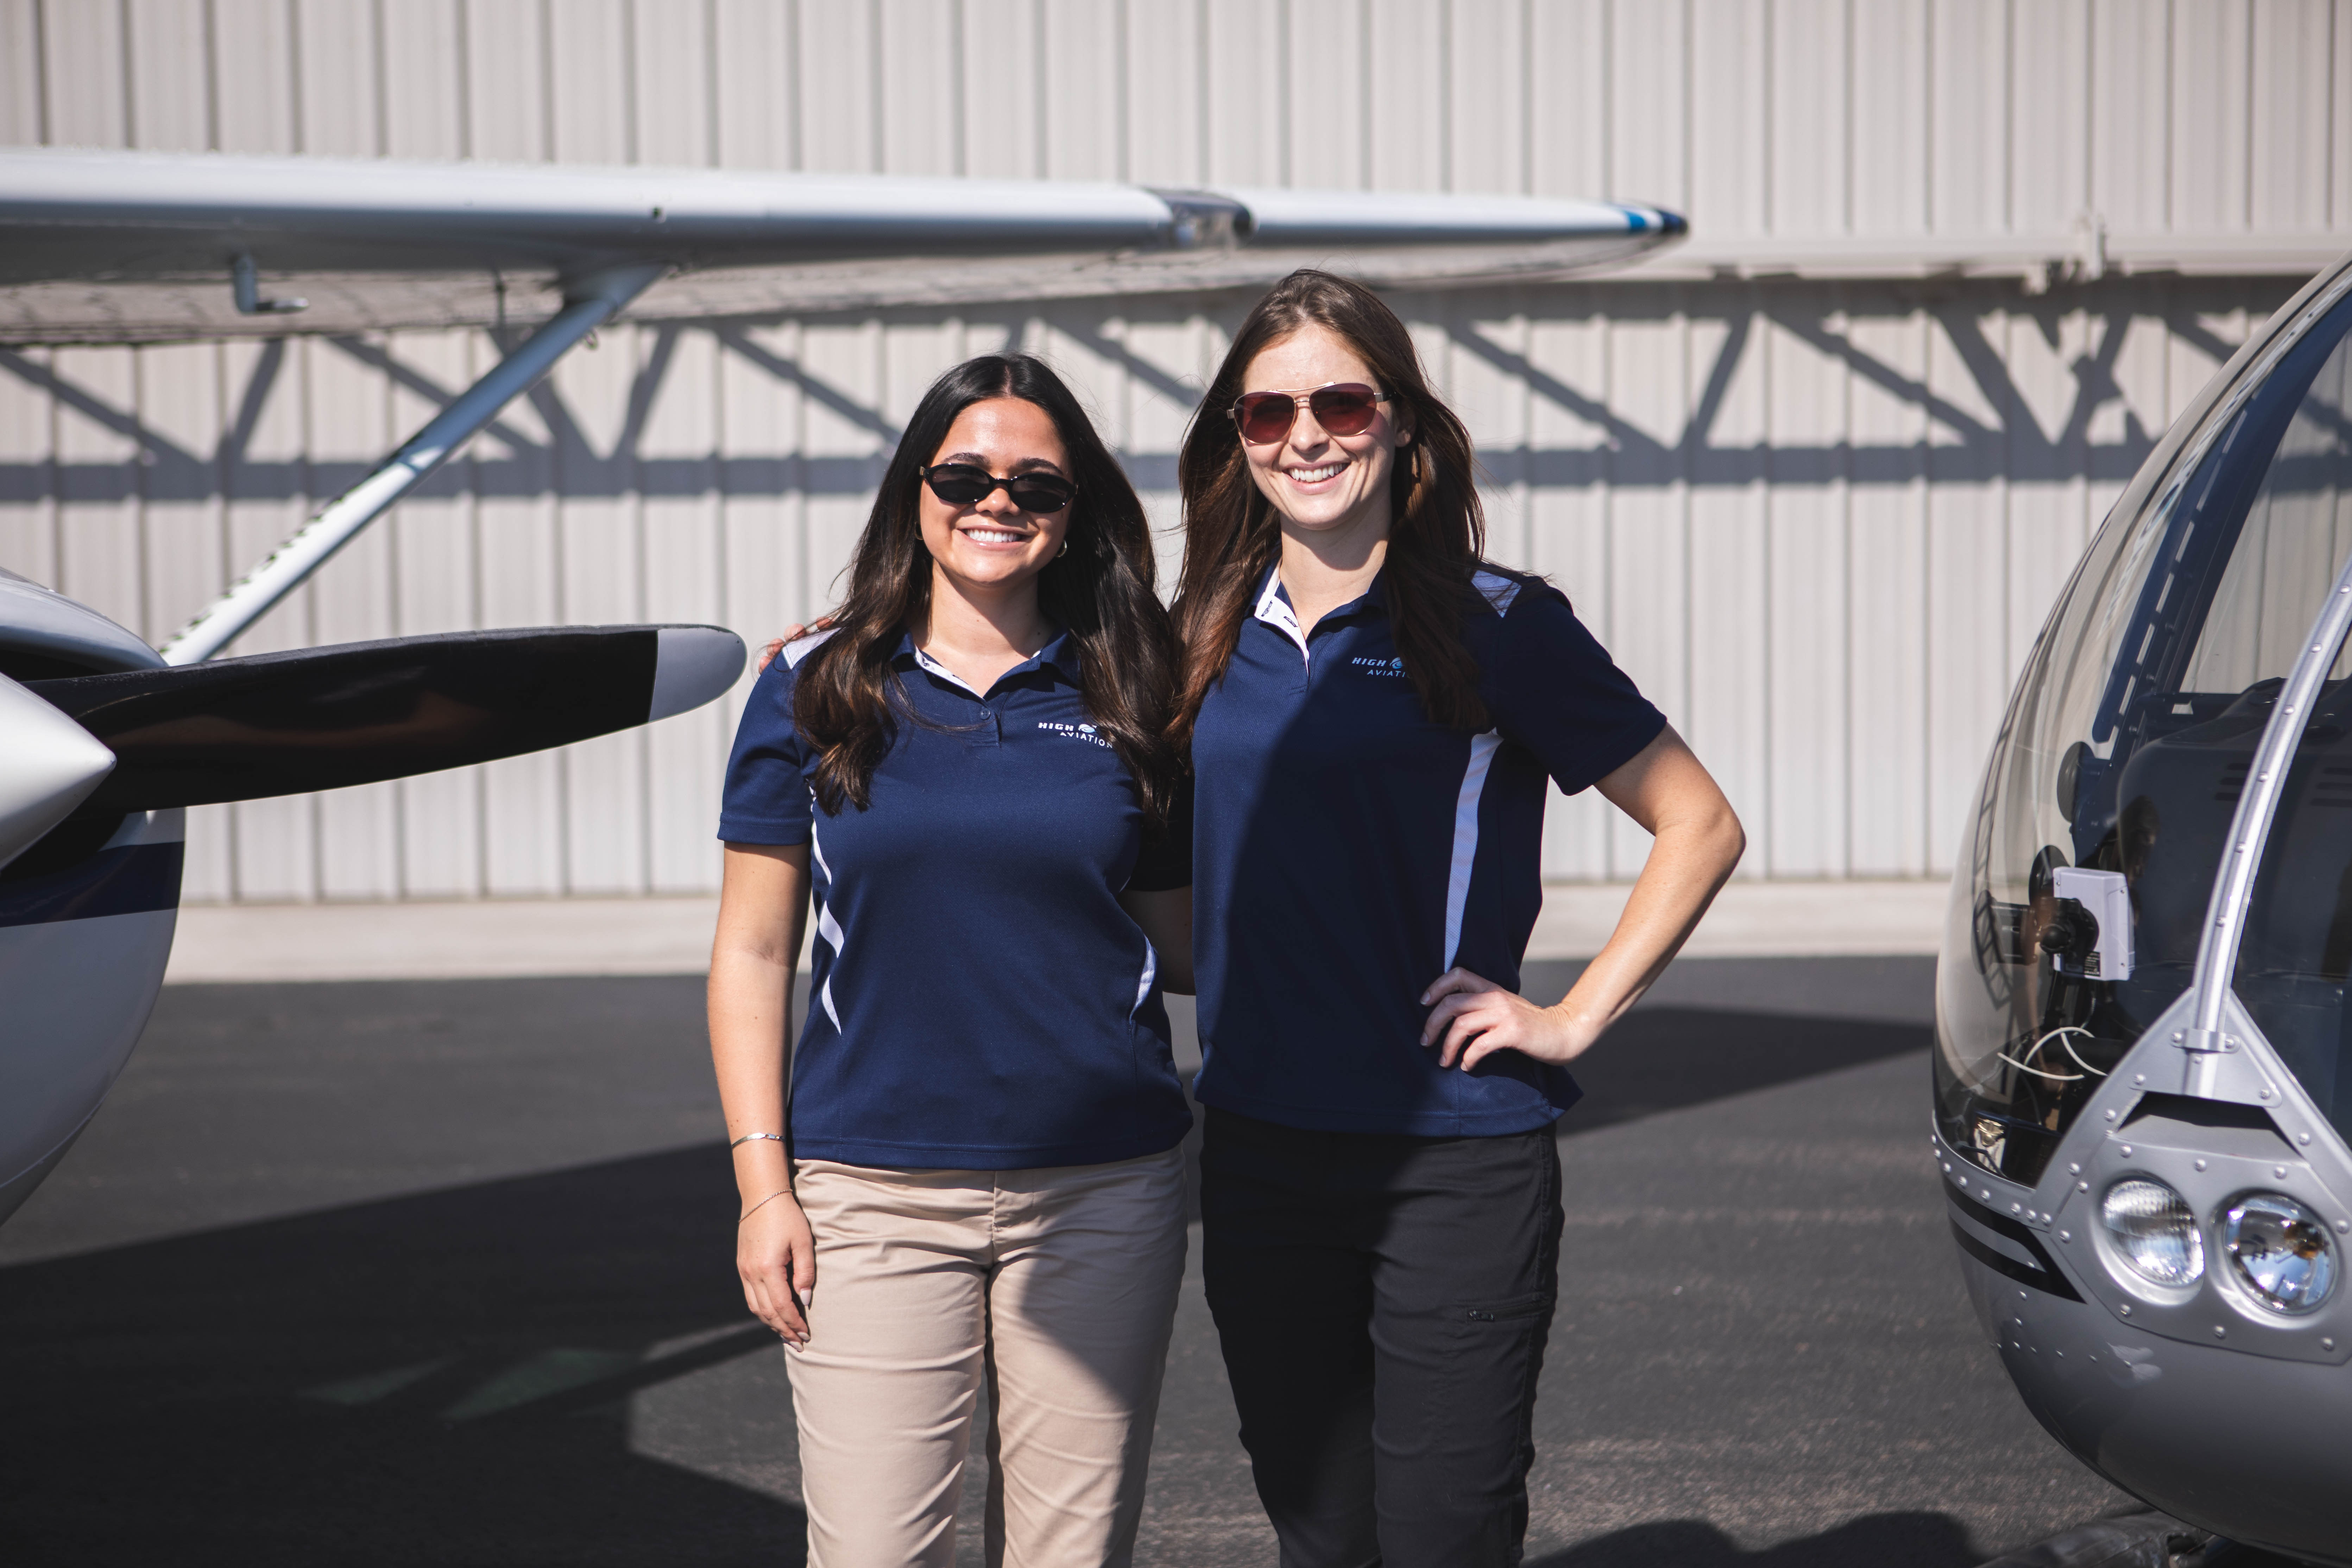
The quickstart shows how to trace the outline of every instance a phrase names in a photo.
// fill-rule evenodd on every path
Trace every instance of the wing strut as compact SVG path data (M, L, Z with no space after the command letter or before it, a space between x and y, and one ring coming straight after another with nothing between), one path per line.
M205 661L238 636L365 527L430 475L513 399L542 378L562 355L669 270L664 264L625 266L585 277L567 289L564 307L425 426L380 467L332 502L159 649L169 665L183 666Z

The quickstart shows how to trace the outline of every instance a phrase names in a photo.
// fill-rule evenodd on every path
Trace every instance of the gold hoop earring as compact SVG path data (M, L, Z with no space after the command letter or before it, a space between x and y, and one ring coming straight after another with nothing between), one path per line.
M1066 534L1056 554L1056 559L1067 555L1069 549L1069 540Z

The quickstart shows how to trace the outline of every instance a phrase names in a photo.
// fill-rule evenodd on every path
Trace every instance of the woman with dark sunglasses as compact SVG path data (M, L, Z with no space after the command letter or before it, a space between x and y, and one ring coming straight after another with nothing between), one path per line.
M1187 540L1176 617L1186 661L1172 733L1192 750L1202 1147L1204 1277L1257 1486L1290 1568L1463 1568L1517 1563L1527 1521L1532 1401L1555 1296L1563 1213L1553 1122L1579 1095L1567 1069L1661 973L1736 864L1745 843L1736 817L1706 772L1546 582L1486 564L1467 432L1428 386L1404 324L1365 288L1307 270L1280 283L1243 321L1179 458ZM1540 901L1538 844L1548 777L1570 794L1591 786L1656 837L1616 932L1564 999L1548 1007L1518 997L1519 967Z
M786 646L752 687L726 776L724 889L709 984L709 1028L742 1205L737 1260L749 1305L789 1346L812 1565L951 1564L955 1508L983 1378L990 1392L990 1558L1076 1567L1129 1562L1185 1242L1181 1142L1192 1121L1171 1060L1163 991L1190 991L1189 853L1178 757L1165 733L1177 665L1142 506L1063 382L1028 356L982 356L950 371L922 398L884 477L830 630ZM792 973L812 890L817 913L809 1013L794 1052L785 1036Z

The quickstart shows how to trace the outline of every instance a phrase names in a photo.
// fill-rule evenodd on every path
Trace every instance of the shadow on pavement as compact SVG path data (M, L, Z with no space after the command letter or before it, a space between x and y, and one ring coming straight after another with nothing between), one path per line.
M1957 1521L1937 1513L1910 1512L1867 1516L1821 1534L1753 1552L1745 1551L1711 1525L1694 1521L1639 1525L1555 1553L1528 1559L1524 1568L1969 1568L1981 1559Z
M1629 1014L1571 1070L1585 1094L1556 1124L1561 1137L1576 1135L1904 1054L1924 1054L1934 1039L1932 1027L1893 1021L1643 1004ZM1199 1221L1198 1158L1202 1132L1197 1105L1194 1129L1187 1137L1187 1221Z
M0 1474L0 1562L289 1563L798 1563L803 1526L789 1457L707 1475L632 1451L632 1395L775 1347L766 1331L747 1322L731 1267L733 1196L727 1156L715 1143L206 1229L0 1268L0 1380L11 1453ZM491 1131L552 1150L594 1120L649 1104L699 1125L709 1071L694 1051L643 1075L648 1017L615 1015L604 991L487 981L437 993L433 1005L485 1034L448 1058L485 1064L480 1078L455 1079L439 1036L417 1037L436 1076L385 1059L399 1036L313 1047L308 1025L276 1045L234 1019L147 1046L147 1070L173 1069L171 1103L114 1113L147 1131L78 1150L93 1212L224 1175L171 1142L170 1123L205 1121L256 1180L331 1166L286 1159L297 1140L333 1137L331 1107L364 1100L452 1179ZM1925 1047L1917 1016L1863 1017L1802 986L1782 996L1727 970L1711 991L1664 994L1632 1015L1580 1073L1589 1092L1562 1131L1590 1131ZM1938 1515L1887 1514L1764 1553L1744 1553L1704 1523L1648 1524L1538 1561L1545 1567L1969 1563L1963 1531ZM689 1040L696 1024L685 987L648 987L640 1002ZM356 988L301 999L329 1014L416 998ZM789 1429L780 1367L761 1375L754 1406ZM261 1005L276 988L223 989L201 1013ZM554 1125L504 1104L509 1077ZM505 1011L534 1017L536 1034L491 1030ZM670 1403L699 1409L701 1394L680 1385ZM299 1079L301 1096L255 1104Z
M1615 1125L1895 1056L1926 1053L1934 1033L1926 1026L1841 1017L1644 1005L1627 1015L1572 1071L1585 1093L1558 1124L1563 1136Z
M698 1149L372 1204L11 1268L0 1274L0 1368L14 1454L0 1479L0 1556L13 1563L768 1563L800 1561L801 1514L772 1498L628 1453L627 1394L776 1342L744 1314L730 1268L730 1173L722 1152Z

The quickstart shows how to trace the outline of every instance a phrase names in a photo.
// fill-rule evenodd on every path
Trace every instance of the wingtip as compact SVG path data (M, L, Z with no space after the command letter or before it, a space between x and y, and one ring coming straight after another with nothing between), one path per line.
M657 628L658 645L653 689L646 722L651 722L690 710L715 700L733 685L744 668L747 656L744 643L731 631L709 626L667 626Z

